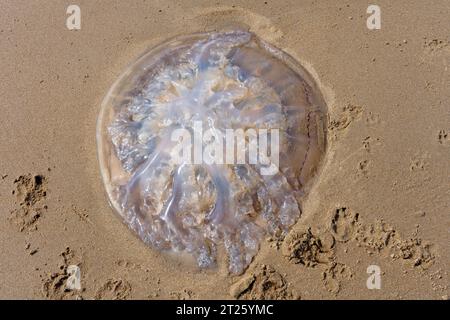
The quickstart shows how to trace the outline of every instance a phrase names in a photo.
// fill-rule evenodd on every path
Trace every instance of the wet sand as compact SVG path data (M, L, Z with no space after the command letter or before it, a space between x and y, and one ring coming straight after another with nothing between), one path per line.
M1 72L0 91L2 106L0 149L1 154L0 171L0 298L101 299L263 299L448 299L449 289L450 165L450 73L449 2L442 0L431 4L406 1L376 1L382 11L381 30L367 30L366 23L368 2L364 1L262 1L106 1L77 1L81 11L81 30L69 31L65 26L67 2L61 1L4 1L0 7ZM239 276L229 276L226 266L217 269L199 270L195 265L156 251L146 246L129 231L109 206L99 172L95 137L96 123L102 99L115 80L131 62L147 48L175 35L223 29L235 26L248 29L294 57L311 72L320 86L328 106L328 144L327 153L317 179L304 203L302 216L283 241L267 238L247 271ZM79 265L81 273L81 290L64 291L69 265ZM369 290L366 284L370 265L379 266L382 288Z

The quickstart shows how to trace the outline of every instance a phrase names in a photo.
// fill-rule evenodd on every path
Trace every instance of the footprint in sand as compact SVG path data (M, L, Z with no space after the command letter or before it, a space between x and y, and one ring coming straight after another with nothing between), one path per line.
M303 265L309 268L314 268L318 267L322 268L322 282L326 290L334 294L338 294L342 286L342 281L353 278L353 273L350 267L342 263L337 262L335 252L336 241L332 233L328 232L324 232L319 236L313 234L309 228L306 232L296 231L291 232L286 238L283 244L283 254L287 259L293 263ZM340 228L334 228L339 232L333 232L341 239L344 233L341 225L350 222L348 221L339 221ZM344 212L340 209L336 211L340 214Z
M425 170L428 164L427 158L428 159L429 157L427 153L421 154L417 153L411 158L409 167L411 172L416 172Z
M49 273L51 274L43 280L42 288L42 292L45 298L54 300L75 299L82 299L81 295L84 290L83 288L80 290L69 290L67 287L67 281L69 277L68 270L69 265L75 265L81 268L83 274L85 271L81 257L73 250L68 246L59 256L61 261L56 272Z
M101 287L96 290L95 299L114 300L124 300L130 298L132 289L130 284L128 281L120 279L108 279Z
M323 237L319 237L313 234L309 228L306 232L299 232L297 231L289 233L282 245L282 253L288 260L296 264L304 265L307 267L314 267L319 264L326 264L330 262L333 254L332 249L334 246L334 237L325 235Z
M16 196L16 201L17 208L11 211L11 214L9 218L10 221L19 227L19 232L37 230L37 224L42 215L47 208L47 206L41 203L47 198L47 178L42 175L33 175L29 174L27 175L23 175L17 178L14 182L15 188L11 193Z
M234 298L248 300L269 300L292 299L300 299L299 295L294 291L290 289L289 283L286 281L285 277L275 270L273 267L264 265L259 265L251 272L244 276L238 281L230 287L230 295Z
M351 124L355 121L361 118L363 112L363 108L359 106L351 104L348 104L339 112L331 119L328 125L328 130L330 134L330 140L336 140L341 132L346 131Z
M437 136L438 143L441 145L450 145L450 137L448 133L448 131L444 130L440 130Z
M336 294L340 292L342 286L342 282L346 280L351 280L354 275L351 269L347 266L345 264L333 262L322 274L323 283L326 289L331 293Z
M357 172L357 176L360 177L368 178L369 169L368 171L368 169L370 162L369 160L363 160L358 163Z
M345 207L341 207L336 209L335 210L331 220L331 232L336 240L340 242L346 242L352 239L355 235L356 230L358 225L359 214L354 212L350 210Z

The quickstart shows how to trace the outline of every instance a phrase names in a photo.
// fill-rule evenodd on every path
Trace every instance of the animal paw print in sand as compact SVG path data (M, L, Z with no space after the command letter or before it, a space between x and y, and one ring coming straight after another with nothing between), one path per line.
M322 274L322 279L325 287L330 293L336 294L340 292L342 284L342 281L349 280L353 279L353 273L349 267L344 264L340 263L333 262Z
M283 244L283 254L292 262L296 264L300 264L310 268L318 267L322 268L322 282L326 290L334 294L338 294L342 286L341 282L352 278L353 274L350 267L342 263L336 262L335 250L336 242L331 232L322 232L318 237L309 229L305 232L291 232L286 238ZM340 239L346 237L347 233L342 230L342 224L350 221L339 221L339 228L334 228L338 233L335 232ZM348 209L342 208L338 210L338 214L344 213Z
M191 300L196 298L196 296L194 292L191 290L186 288L180 291L174 291L169 293L170 297L176 300Z
M370 136L368 136L362 140L362 144L363 148L367 153L371 153L372 149L373 146L377 146L381 145L380 138L373 138Z
M369 160L363 160L358 163L357 172L357 176L360 177L368 177L368 172Z
M447 131L445 130L440 130L438 134L438 141L440 145L450 145L450 136L449 136Z
M78 290L71 290L67 288L67 282L69 277L68 270L69 265L76 265L82 268L82 260L80 256L73 250L69 247L66 248L59 256L61 260L57 271L49 274L49 276L43 279L42 292L45 298L53 300L77 300L82 299L81 293L83 293L84 289Z
M289 284L286 280L285 277L278 272L271 266L261 265L248 275L244 276L230 288L230 295L236 299L255 300L299 299L299 295L289 288Z
M362 142L364 150L370 153L371 149L371 137L369 136L365 138L364 138Z
M380 117L379 115L372 112L369 112L366 118L366 121L367 125L371 126L379 124L381 121Z
M425 154L419 155L421 154L417 154L411 159L410 164L410 171L416 172L425 170L427 165L427 157L429 157Z
M345 207L341 207L336 209L332 217L331 222L331 232L335 239L340 242L346 242L352 239L355 235L358 223L359 214L349 210Z
M407 262L412 262L413 267L420 267L427 270L434 262L436 255L434 245L419 238L415 234L412 238L406 239L399 235L395 228L382 220L377 220L372 223L366 223L359 218L359 214L352 211L344 207L335 210L331 224L331 231L336 241L341 242L355 241L360 246L365 248L367 252L373 254L383 252L393 260L401 259Z
M428 40L426 39L424 43L424 48L426 53L431 54L436 54L442 51L445 51L449 46L449 41L444 40L440 39L436 39Z
M120 279L109 279L96 291L95 299L114 300L124 300L129 298L131 294L131 287L130 283L124 280Z
M301 264L307 267L313 267L319 264L327 263L330 261L332 254L332 249L334 246L334 237L324 235L322 238L316 237L309 228L306 232L291 232L286 238L282 246L282 252L284 256L288 258L288 260L296 264Z
M32 231L37 229L37 223L47 206L45 205L41 205L42 201L47 197L47 178L41 175L33 175L29 174L18 177L14 182L15 188L11 193L17 197L16 203L19 207L11 212L10 221L17 225L20 232L27 230Z
M341 113L336 117L332 120L330 122L327 128L331 131L341 131L345 129L355 120L360 118L363 111L362 107L350 104L349 104L342 108L342 109Z

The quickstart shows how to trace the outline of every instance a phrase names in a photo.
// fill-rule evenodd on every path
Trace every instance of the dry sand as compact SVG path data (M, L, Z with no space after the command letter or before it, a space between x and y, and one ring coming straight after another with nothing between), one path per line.
M1 156L0 175L0 298L67 299L116 298L123 299L220 298L449 299L450 158L450 1L376 0L382 11L382 30L371 31L366 28L367 6L373 2L363 0L331 1L155 1L75 1L81 8L82 20L81 31L68 31L65 25L68 1L1 1L0 44L0 95L2 104L0 148ZM224 268L202 271L191 265L179 262L147 247L127 229L109 207L100 177L96 154L95 127L101 101L111 85L128 64L148 47L174 35L225 28L231 25L245 27L297 58L314 73L326 97L329 110L329 145L323 167L303 208L303 214L284 242L267 239L245 275L230 277ZM68 265L80 265L82 291L64 291ZM368 265L378 265L381 270L381 290L367 290Z

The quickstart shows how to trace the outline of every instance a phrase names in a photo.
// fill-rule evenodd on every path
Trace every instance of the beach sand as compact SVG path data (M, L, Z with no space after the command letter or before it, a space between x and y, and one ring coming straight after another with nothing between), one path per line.
M63 299L398 299L448 299L450 248L450 87L450 3L445 0L432 2L379 0L382 25L380 30L369 30L366 25L368 1L254 1L136 1L75 1L81 9L81 30L70 31L66 27L68 1L22 1L3 1L0 7L0 96L2 101L0 148L0 298ZM205 270L149 248L127 228L109 206L100 176L96 151L96 122L102 100L112 84L131 62L148 48L176 35L230 28L246 28L296 58L314 75L328 104L328 148L322 167L303 206L302 216L284 240L265 239L258 254L243 275L230 276L225 266ZM80 266L81 290L65 290L69 265ZM368 289L367 284L371 265L379 266L381 285L379 289Z

